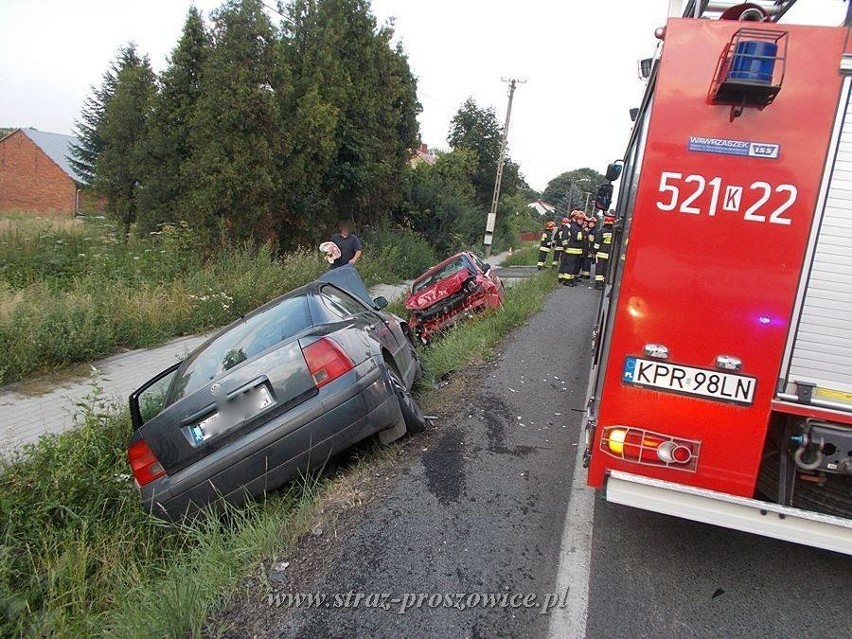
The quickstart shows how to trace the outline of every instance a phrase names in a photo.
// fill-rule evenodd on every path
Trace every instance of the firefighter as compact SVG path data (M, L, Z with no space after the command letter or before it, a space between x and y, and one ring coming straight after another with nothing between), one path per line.
M595 255L595 244L597 241L596 217L593 216L584 218L584 226L586 233L584 243L584 250L580 274L580 278L588 280L591 276L591 268Z
M570 224L563 228L562 242L563 250L559 277L562 284L568 286L576 286L584 250L584 239L585 233L582 226L583 212L575 209L571 216Z
M552 240L553 250L553 257L551 265L551 268L559 268L561 265L561 258L564 248L562 243L563 237L563 230L567 229L570 220L566 217L563 217L561 221L561 226L554 231Z
M596 238L594 247L596 251L595 284L595 289L603 289L608 267L612 244L613 227L615 220L614 215L606 215L603 220L603 224Z
M553 237L555 228L555 224L552 220L547 221L545 229L541 236L540 243L540 248L537 265L537 269L541 270L545 265L553 244Z

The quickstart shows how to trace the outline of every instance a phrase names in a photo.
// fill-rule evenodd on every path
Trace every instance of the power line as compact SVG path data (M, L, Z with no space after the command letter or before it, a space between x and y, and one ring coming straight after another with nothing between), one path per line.
M279 16L292 27L298 27L299 25L277 8L271 6L262 0L259 0L261 5ZM345 49L327 39L320 36L315 36L320 40L325 42L339 51L351 59L353 55Z

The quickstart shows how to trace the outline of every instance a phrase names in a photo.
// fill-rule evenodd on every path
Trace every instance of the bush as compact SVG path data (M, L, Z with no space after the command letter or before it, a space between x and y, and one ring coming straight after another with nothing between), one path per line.
M386 227L376 230L368 230L361 239L364 246L364 254L358 265L360 274L368 285L383 282L390 283L394 280L413 279L438 261L435 251L424 237L408 229Z

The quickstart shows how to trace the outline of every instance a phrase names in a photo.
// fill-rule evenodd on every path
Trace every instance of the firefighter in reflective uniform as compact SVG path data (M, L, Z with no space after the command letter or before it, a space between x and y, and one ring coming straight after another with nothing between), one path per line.
M584 250L584 242L585 233L581 222L584 216L583 211L575 210L571 216L571 221L567 228L563 227L563 237L562 241L563 251L559 277L562 284L568 286L576 286Z
M608 267L612 244L613 226L615 221L615 217L607 214L604 218L602 227L597 235L595 243L596 257L597 260L595 268L595 289L603 289Z
M545 229L540 238L540 248L537 265L538 270L541 270L546 264L548 255L551 251L555 227L555 223L552 221L547 221Z
M563 246L562 242L563 238L563 231L566 230L570 220L566 217L563 217L561 221L561 226L555 230L552 241L553 249L553 257L551 265L551 268L559 268L561 264L561 257L563 253Z
M595 255L595 246L597 239L596 218L593 216L584 218L584 227L586 231L583 257L581 265L580 276L581 279L590 279L591 275L591 268Z

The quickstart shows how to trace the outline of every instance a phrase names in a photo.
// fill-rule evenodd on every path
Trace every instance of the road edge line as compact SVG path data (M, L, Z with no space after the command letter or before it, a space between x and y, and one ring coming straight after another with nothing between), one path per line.
M582 427L575 463L569 500L561 542L555 592L561 593L568 591L565 606L552 610L547 637L578 639L585 637L588 611L588 603L595 494L594 490L586 486L585 470L583 466L583 452L585 443Z

